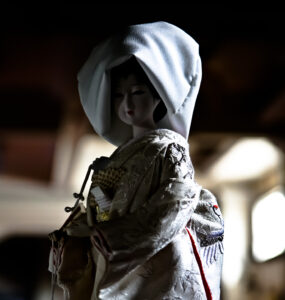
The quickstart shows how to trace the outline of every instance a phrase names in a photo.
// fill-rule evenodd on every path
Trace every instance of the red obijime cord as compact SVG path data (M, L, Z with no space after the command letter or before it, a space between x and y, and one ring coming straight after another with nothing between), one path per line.
M205 276L204 270L202 264L202 262L197 249L194 239L190 232L190 230L186 227L185 227L187 231L191 241L195 257L198 264L200 270L201 276L205 291L207 299L208 300L212 300L212 294L209 286Z

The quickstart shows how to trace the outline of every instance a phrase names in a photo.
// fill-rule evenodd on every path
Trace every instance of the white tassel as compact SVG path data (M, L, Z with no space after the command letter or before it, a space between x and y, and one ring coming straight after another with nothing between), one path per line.
M207 265L211 264L215 261L216 261L218 257L218 253L223 254L224 252L223 244L221 241L217 241L217 242L211 245L205 247L203 252L203 256L205 259Z

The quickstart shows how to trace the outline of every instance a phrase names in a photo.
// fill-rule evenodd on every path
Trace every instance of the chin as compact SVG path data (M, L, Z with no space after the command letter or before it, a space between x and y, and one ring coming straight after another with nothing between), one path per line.
M128 118L120 118L121 121L126 124L131 126L134 125L134 122Z

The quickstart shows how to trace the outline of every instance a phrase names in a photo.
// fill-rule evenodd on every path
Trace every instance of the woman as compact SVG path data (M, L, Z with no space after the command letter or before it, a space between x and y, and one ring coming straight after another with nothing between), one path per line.
M69 220L57 234L50 235L58 244L54 247L56 263L51 263L51 271L58 276L58 283L63 287L66 299L219 299L221 270L223 254L223 220L213 194L194 183L194 172L189 155L188 138L192 115L201 79L201 64L197 44L187 33L165 21L131 26L123 32L105 41L94 49L78 76L80 97L86 114L97 133L118 147L110 158L97 160L86 207L77 206Z

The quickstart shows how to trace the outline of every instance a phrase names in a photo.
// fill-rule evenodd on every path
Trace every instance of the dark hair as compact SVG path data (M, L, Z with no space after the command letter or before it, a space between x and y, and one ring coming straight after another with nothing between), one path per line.
M120 78L127 78L130 74L134 74L138 79L138 80L147 85L154 98L160 99L161 100L157 106L153 114L154 123L159 121L166 115L167 111L167 109L159 94L158 93L137 61L134 56L124 63L111 69L111 90L113 91L114 87Z

